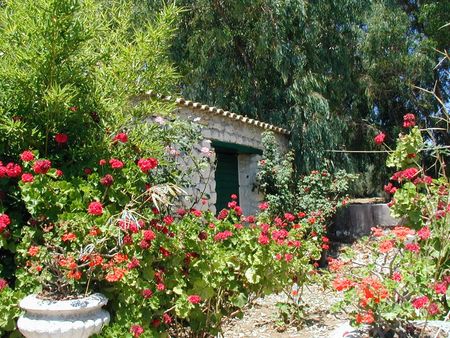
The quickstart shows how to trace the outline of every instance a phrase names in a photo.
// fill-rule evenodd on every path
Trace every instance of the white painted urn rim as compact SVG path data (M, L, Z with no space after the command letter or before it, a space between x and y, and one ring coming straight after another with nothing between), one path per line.
M55 314L68 313L73 313L73 311L88 312L98 309L107 304L108 300L103 294L99 293L80 298L64 300L55 300L39 298L37 294L30 295L21 300L19 304L20 308L30 313L55 312Z

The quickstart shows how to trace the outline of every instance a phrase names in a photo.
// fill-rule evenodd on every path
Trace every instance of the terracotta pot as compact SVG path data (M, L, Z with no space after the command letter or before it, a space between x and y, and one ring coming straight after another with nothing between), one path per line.
M23 335L28 338L54 337L63 338L86 338L101 331L104 325L108 325L110 318L109 313L101 308L106 305L108 300L104 295L98 293L83 298L68 300L48 300L40 299L35 295L29 295L22 300L19 305L26 312L19 319L17 324L18 328Z

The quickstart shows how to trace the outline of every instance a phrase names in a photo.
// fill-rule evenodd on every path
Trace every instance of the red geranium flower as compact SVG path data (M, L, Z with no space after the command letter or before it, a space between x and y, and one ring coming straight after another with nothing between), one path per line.
M39 160L35 161L33 167L33 171L37 174L45 174L50 170L51 166L51 162L49 160L43 159L45 160Z
M437 283L434 285L434 289L437 294L446 294L447 288L447 283L444 281L445 282Z
M264 202L260 203L258 207L259 209L259 210L263 211L268 209L269 207L269 206L268 202Z
M145 241L151 241L155 239L156 237L155 233L151 230L144 230L143 232L143 236Z
M113 158L111 159L110 159L109 163L112 169L119 169L123 168L124 164L123 162L117 159Z
M34 160L34 155L31 151L27 150L25 150L25 151L21 153L20 157L23 162L29 162Z
M166 324L170 324L172 322L172 318L171 317L168 313L164 313L162 318L164 323Z
M62 237L62 241L66 242L67 241L72 241L76 239L77 237L74 233L70 232L65 234Z
M142 294L143 298L147 299L152 297L153 293L154 292L150 289L144 289L142 292Z
M30 248L28 250L28 254L31 256L35 256L39 253L40 249L38 246L30 246Z
M233 235L233 233L231 231L227 230L226 231L220 232L215 235L214 238L215 241L223 241L227 239L229 237Z
M334 287L337 291L341 291L349 289L355 285L355 283L345 278L341 277L336 277L333 281L332 283L333 289Z
M383 132L380 132L379 134L374 137L374 141L377 145L381 145L384 141L386 136Z
M423 226L417 233L417 234L420 238L420 239L424 240L428 239L431 235L431 232L429 227L427 226Z
M422 297L418 297L412 301L412 304L414 308L419 309L423 308L429 301L429 298L426 296L420 296Z
M356 322L362 324L360 323L366 324L370 324L374 322L375 321L373 313L370 309L368 312L361 314L357 314L356 317Z
M420 251L420 246L418 244L414 243L408 243L405 245L405 249L412 252L417 253L421 252Z
M394 246L392 241L390 240L385 240L379 244L379 251L382 253L387 253L392 250Z
M116 282L122 279L124 276L127 270L120 268L113 267L113 272L105 276L105 279L109 282Z
M114 180L113 176L109 174L107 174L100 179L100 183L104 186L111 186L113 184Z
M113 141L117 142L126 143L128 141L128 137L126 133L120 133L116 135L113 139Z
M11 220L8 215L4 214L0 214L0 233L2 233L4 229L5 230L7 226L11 224Z
M138 337L144 333L144 330L142 326L135 324L136 325L132 325L130 329L130 333L132 333L134 337Z
M416 126L415 125L415 116L412 114L405 114L403 118L403 127L407 128Z
M78 270L71 270L73 271L69 271L67 275L68 278L71 279L77 280L81 279L82 273Z
M11 162L12 163L8 163L5 168L6 170L6 175L11 178L15 178L20 176L22 172L22 169L20 165L16 164Z
M158 164L158 163L157 159L153 158L140 158L137 164L143 173L148 173L148 171L155 168Z
M188 301L192 304L196 304L200 303L202 299L201 298L199 295L191 295L187 297Z
M31 183L32 181L33 183L34 177L32 174L28 173L24 173L21 178L22 182L27 183Z
M94 201L95 202L91 202L88 207L88 212L89 214L98 216L103 214L103 206L100 202Z
M55 135L55 140L57 143L62 144L67 143L68 139L68 135L63 133L59 133Z
M8 287L8 283L5 279L1 278L0 279L0 291L1 291L7 287Z

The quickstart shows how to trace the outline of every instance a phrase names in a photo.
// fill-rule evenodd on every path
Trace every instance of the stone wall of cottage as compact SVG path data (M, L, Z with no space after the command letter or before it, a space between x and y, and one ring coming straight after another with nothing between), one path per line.
M207 148L211 149L211 163L215 163L215 156L211 141L218 141L251 147L256 149L263 150L262 138L263 128L230 118L230 117L214 114L197 109L183 107L177 109L176 115L184 119L194 121L203 126L202 133L204 140L195 148L199 156L204 156L200 149ZM262 156L255 154L238 154L239 186L240 204L245 214L252 214L256 212L258 204L262 201L264 197L259 191L257 185L256 176L258 169L258 162ZM188 195L194 196L198 196L203 193L209 197L207 202L199 203L194 207L202 210L209 209L215 211L215 205L217 198L216 187L214 173L214 165L212 165L194 178L195 187L187 189ZM288 139L286 135L278 133L274 133L282 153L288 151Z

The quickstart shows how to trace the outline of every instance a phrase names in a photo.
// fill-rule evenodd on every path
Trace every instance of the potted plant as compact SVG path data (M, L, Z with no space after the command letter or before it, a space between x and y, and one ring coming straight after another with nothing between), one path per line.
M93 169L87 168L83 176L69 176L65 178L61 170L52 167L52 163L46 159L38 159L38 152L24 151L21 156L24 172L19 185L22 199L30 215L28 226L23 229L21 245L19 249L23 268L20 273L29 277L17 279L27 288L37 291L21 300L20 307L26 312L19 318L18 329L27 337L86 337L99 332L110 320L109 313L101 308L109 302L104 295L98 292L123 278L130 264L127 254L128 239L124 236L124 229L138 231L141 225L134 210L154 205L152 197L156 188L145 187L152 169L157 168L158 162L155 158L136 159L125 154L131 154L123 147L117 151L126 159L111 158L107 161L102 159ZM169 194L177 194L173 187ZM159 201L165 201L160 192Z

